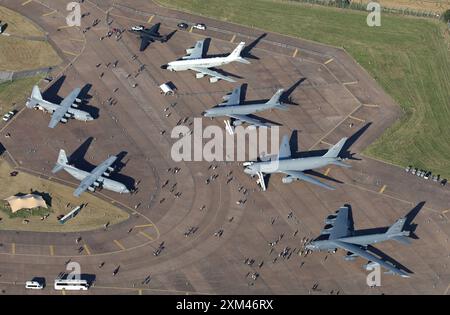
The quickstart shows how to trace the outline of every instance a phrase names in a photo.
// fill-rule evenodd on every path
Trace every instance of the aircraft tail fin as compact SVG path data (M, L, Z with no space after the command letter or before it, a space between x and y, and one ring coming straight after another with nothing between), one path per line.
M55 166L52 171L52 173L56 173L63 169L68 163L68 159L66 154L64 150L62 149L61 149L58 156L58 159Z
M284 89L278 89L277 91L266 104L271 105L281 105L280 100L280 98L284 92Z
M347 139L348 138L344 137L336 144L327 151L323 157L334 157L334 158L338 157L338 156L341 151L347 140Z
M245 42L240 42L239 44L227 58L232 61L237 61L245 64L249 64L251 63L247 60L241 57L241 53L245 46Z
M394 234L398 234L402 232L406 222L406 218L404 217L395 222L386 232L386 234L390 235Z
M39 87L36 84L33 88L31 96L28 101L26 105L28 108L32 108L36 106L38 103L38 102L43 100Z

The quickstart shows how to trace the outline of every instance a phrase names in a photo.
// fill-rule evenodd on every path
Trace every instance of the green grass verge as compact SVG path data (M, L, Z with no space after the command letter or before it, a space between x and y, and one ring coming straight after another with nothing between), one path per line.
M33 85L37 84L44 76L36 76L16 80L9 82L5 82L0 84L0 116L12 109L16 109L22 107L27 99L31 94L32 89Z
M191 0L157 0L160 4L211 17L345 48L380 84L398 103L405 112L404 117L387 131L384 135L366 149L365 154L400 165L412 164L450 177L450 169L447 164L450 159L450 129L448 125L450 118L450 54L448 50L448 33L445 39L445 24L437 21L383 14L381 19L382 27L367 27L366 22L367 13L363 12L337 9L270 0Z

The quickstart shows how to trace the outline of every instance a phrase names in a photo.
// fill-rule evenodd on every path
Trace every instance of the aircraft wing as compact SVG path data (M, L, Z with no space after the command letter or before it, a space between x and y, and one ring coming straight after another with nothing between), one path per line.
M74 196L78 197L92 185L95 181L99 179L106 170L116 161L117 157L115 156L111 156L106 160L96 167L88 176L83 179L78 187L74 192Z
M183 57L182 58L182 59L187 60L195 59L199 59L203 57L204 44L204 40L201 40L197 41L194 47L186 50L188 54Z
M330 232L329 239L329 240L338 239L344 237L350 236L352 234L353 230L353 229L350 216L349 208L344 206L339 209L335 220L333 223L333 226Z
M309 183L314 184L323 188L325 188L331 190L335 190L335 187L331 186L320 181L312 177L307 175L300 171L282 171L282 173L284 173L296 179L305 181Z
M226 115L237 120L245 122L251 125L257 126L260 127L270 127L271 125L271 124L263 122L262 121L255 118L253 118L247 115L232 114L230 115Z
M80 88L76 88L61 102L59 107L53 113L50 122L48 126L49 128L53 128L57 125L67 112L72 105L79 94L81 90Z
M291 152L289 140L290 140L289 136L285 135L282 140L282 142L279 151L278 159L283 159L290 158L291 156Z
M241 86L235 88L231 93L223 97L225 101L223 103L219 104L219 106L230 105L238 105L240 104Z
M158 24L155 24L151 27L146 29L147 32L154 34L158 34L161 23L156 23Z
M148 37L141 37L141 40L140 51L144 51L153 40Z
M192 67L190 69L204 74L212 77L217 77L215 78L221 79L225 81L231 82L235 82L235 80L219 73L208 68Z
M405 271L401 270L381 259L372 254L361 247L353 244L336 240L332 242L338 247L359 256L370 261L377 263L390 271L395 274L397 274L403 277L409 277L409 276Z

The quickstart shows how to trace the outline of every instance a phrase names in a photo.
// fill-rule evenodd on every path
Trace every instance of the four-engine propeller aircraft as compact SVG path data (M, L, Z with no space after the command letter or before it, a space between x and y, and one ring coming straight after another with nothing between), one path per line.
M78 197L86 190L93 192L98 188L102 188L119 193L131 193L124 184L108 178L107 177L115 170L111 165L116 161L117 157L113 156L110 157L90 172L83 171L73 166L69 165L66 153L61 149L59 153L58 159L52 173L56 173L63 169L76 179L82 181L73 194L74 196Z
M166 65L161 66L161 68L173 71L179 71L192 70L196 72L196 79L206 76L210 76L210 82L212 83L216 82L220 79L230 82L235 82L235 80L210 69L211 68L228 64L235 61L247 64L251 63L240 56L241 53L246 43L242 42L235 48L231 54L226 57L216 57L204 58L204 44L205 40L201 40L196 42L195 46L186 50L187 55L178 60L170 62Z
M238 126L245 122L254 126L267 127L271 126L271 124L263 122L259 119L249 116L250 114L274 108L278 109L287 110L287 105L280 103L280 98L284 91L283 89L279 89L272 97L270 100L265 103L247 104L241 104L241 90L242 86L236 88L229 94L223 97L224 102L202 113L204 117L208 117L227 116L231 118L231 124L229 120L224 120L226 129L231 135L234 134L234 127Z
M166 35L161 35L159 34L159 30L161 23L158 23L149 28L145 28L144 26L135 26L130 29L129 32L139 35L141 42L139 50L142 52L143 51L147 48L149 44L153 42L158 41L162 43L167 42L174 32L171 33Z
M289 138L286 134L282 140L278 156L275 160L263 161L246 162L243 164L245 168L243 172L253 176L257 174L258 178L257 182L261 187L264 192L266 189L264 174L281 173L288 175L282 178L282 183L290 183L295 180L302 180L319 186L327 189L334 190L335 188L316 179L305 174L304 171L310 170L323 167L332 164L343 167L350 168L351 166L342 162L342 159L338 156L348 138L343 138L322 156L298 158L291 158L292 155L289 142Z
M326 226L319 237L308 244L306 248L313 251L325 251L334 252L339 248L347 251L347 255L344 260L353 260L359 256L369 261L365 268L371 271L377 263L390 271L387 273L396 274L405 277L409 277L408 273L398 268L392 264L380 258L369 252L368 246L372 244L390 240L394 240L402 244L410 244L410 231L404 230L407 219L408 218L404 217L398 220L384 233L357 235L357 231L354 231L353 222L349 206L343 206L332 215L328 216L325 222Z
M84 121L92 121L93 118L88 112L77 109L81 100L77 99L78 96L81 90L79 87L75 89L58 105L45 100L43 98L40 91L38 86L34 86L32 92L31 96L26 103L27 108L34 108L42 110L45 112L50 112L52 115L48 128L54 128L59 122L66 123L69 118L73 118L77 120Z

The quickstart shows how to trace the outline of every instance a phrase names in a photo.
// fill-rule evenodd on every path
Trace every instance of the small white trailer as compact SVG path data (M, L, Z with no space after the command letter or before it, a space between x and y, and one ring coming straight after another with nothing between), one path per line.
M167 82L169 83L165 83L161 85L160 86L161 94L168 95L174 95L175 93L174 89L175 90L176 89L171 82Z

